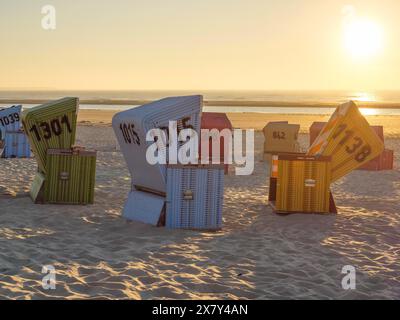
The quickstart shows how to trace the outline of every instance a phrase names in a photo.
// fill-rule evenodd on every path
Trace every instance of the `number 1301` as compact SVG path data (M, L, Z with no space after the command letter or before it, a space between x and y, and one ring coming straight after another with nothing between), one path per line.
M51 120L47 122L41 122L38 127L36 124L31 127L29 131L35 135L37 141L41 141L43 137L46 141L50 139L54 136L59 136L64 132L64 128L62 127L66 127L66 129L70 134L72 131L71 125L67 115L65 115L60 119L56 118ZM42 132L42 136L40 133L39 128L40 128Z

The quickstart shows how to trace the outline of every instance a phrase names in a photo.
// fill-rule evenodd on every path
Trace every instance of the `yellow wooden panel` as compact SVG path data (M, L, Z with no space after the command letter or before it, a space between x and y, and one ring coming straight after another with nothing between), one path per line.
M277 193L276 202L276 207L278 211L287 212L296 212L325 213L329 212L330 187L331 179L331 168L330 161L319 161L316 159L302 159L299 156L298 159L290 160L278 160L278 167Z
M337 180L378 156L384 149L384 144L371 127L365 118L360 112L354 102L350 102L340 105L336 110L324 128L309 149L307 154L311 156L328 156L332 157L332 172L331 174L332 182Z
M60 149L71 148L75 142L77 115L79 104L79 98L66 98L50 102L43 105L25 110L22 115L22 121L25 132L28 138L41 172L46 173L46 158L48 149Z

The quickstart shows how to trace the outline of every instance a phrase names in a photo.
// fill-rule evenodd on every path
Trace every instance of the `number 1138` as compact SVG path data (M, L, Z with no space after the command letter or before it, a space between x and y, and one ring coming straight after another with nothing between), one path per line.
M364 141L361 137L357 136L355 130L348 130L347 124L340 124L338 128L333 136L333 139L337 139L340 137L341 139L338 144L345 147L346 152L351 155L355 154L354 155L354 159L358 162L364 162L367 157L372 153L372 149L370 145Z

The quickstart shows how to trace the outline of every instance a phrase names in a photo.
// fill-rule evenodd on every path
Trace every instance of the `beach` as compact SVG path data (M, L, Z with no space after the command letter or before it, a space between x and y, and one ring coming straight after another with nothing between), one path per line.
M252 176L234 176L233 169L225 179L225 189L222 232L208 232L170 230L127 221L120 216L129 190L131 179L110 124L115 110L80 110L78 120L77 143L98 151L94 205L84 206L49 205L34 205L28 195L30 185L36 170L35 159L0 159L0 299L263 299L400 299L400 170L398 157L400 150L400 116L366 116L371 125L385 125L386 147L395 151L395 170L381 172L355 171L333 184L332 189L339 213L326 215L298 214L283 216L274 214L268 204L268 187L269 168L262 159L263 136L260 131L267 122L284 120L301 125L300 143L303 150L308 147L308 128L313 121L327 121L330 116L245 113L228 113L234 128L256 128L255 169ZM53 265L56 271L56 290L42 289L43 265ZM342 289L342 268L348 265L356 268L356 290Z
M305 134L309 132L309 128L314 121L328 121L331 115L294 114L280 113L273 114L257 113L235 112L231 112L227 114L234 128L262 130L267 123L271 121L289 121L289 123L298 123L301 125L300 132ZM78 121L80 124L103 125L111 125L111 121L114 114L119 111L115 110L96 110L80 109L78 116ZM385 129L385 136L392 137L396 137L400 136L400 116L373 115L375 116L365 116L370 124L371 125L383 125Z

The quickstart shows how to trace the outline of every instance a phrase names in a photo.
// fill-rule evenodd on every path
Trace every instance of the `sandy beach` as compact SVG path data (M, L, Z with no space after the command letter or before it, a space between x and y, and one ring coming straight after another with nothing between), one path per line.
M315 121L328 121L331 115L309 115L287 114L246 113L235 112L237 113L227 113L228 116L234 128L262 130L267 123L271 121L289 121L289 123L297 123L301 125L300 133L308 134L310 125ZM79 111L78 120L81 124L111 125L112 116L118 111L108 110L88 110L83 109ZM377 116L365 116L371 125L383 125L385 129L385 136L395 138L400 135L400 117L390 115L381 115Z
M261 131L256 133L256 161L254 175L242 177L231 174L225 179L224 228L220 233L170 230L124 220L121 216L122 208L130 187L130 176L118 147L110 124L113 111L80 110L77 143L98 151L95 197L95 204L90 206L34 205L27 194L36 169L35 159L0 159L0 299L157 299L280 299L400 299L400 170L398 157L400 150L400 117L388 116L367 116L369 123L385 125L386 148L395 150L395 170L380 172L356 171L335 183L332 189L339 211L338 215L311 215L297 214L286 216L276 216L268 205L268 167L262 160L263 137ZM259 130L269 121L285 120L301 124L300 142L304 149L308 146L308 127L314 121L326 121L328 116L298 115L238 114L228 114L235 128L254 128ZM357 271L357 290L342 290L342 267L346 265L353 265ZM43 290L41 267L45 265L52 265L56 268L57 286L55 290Z

